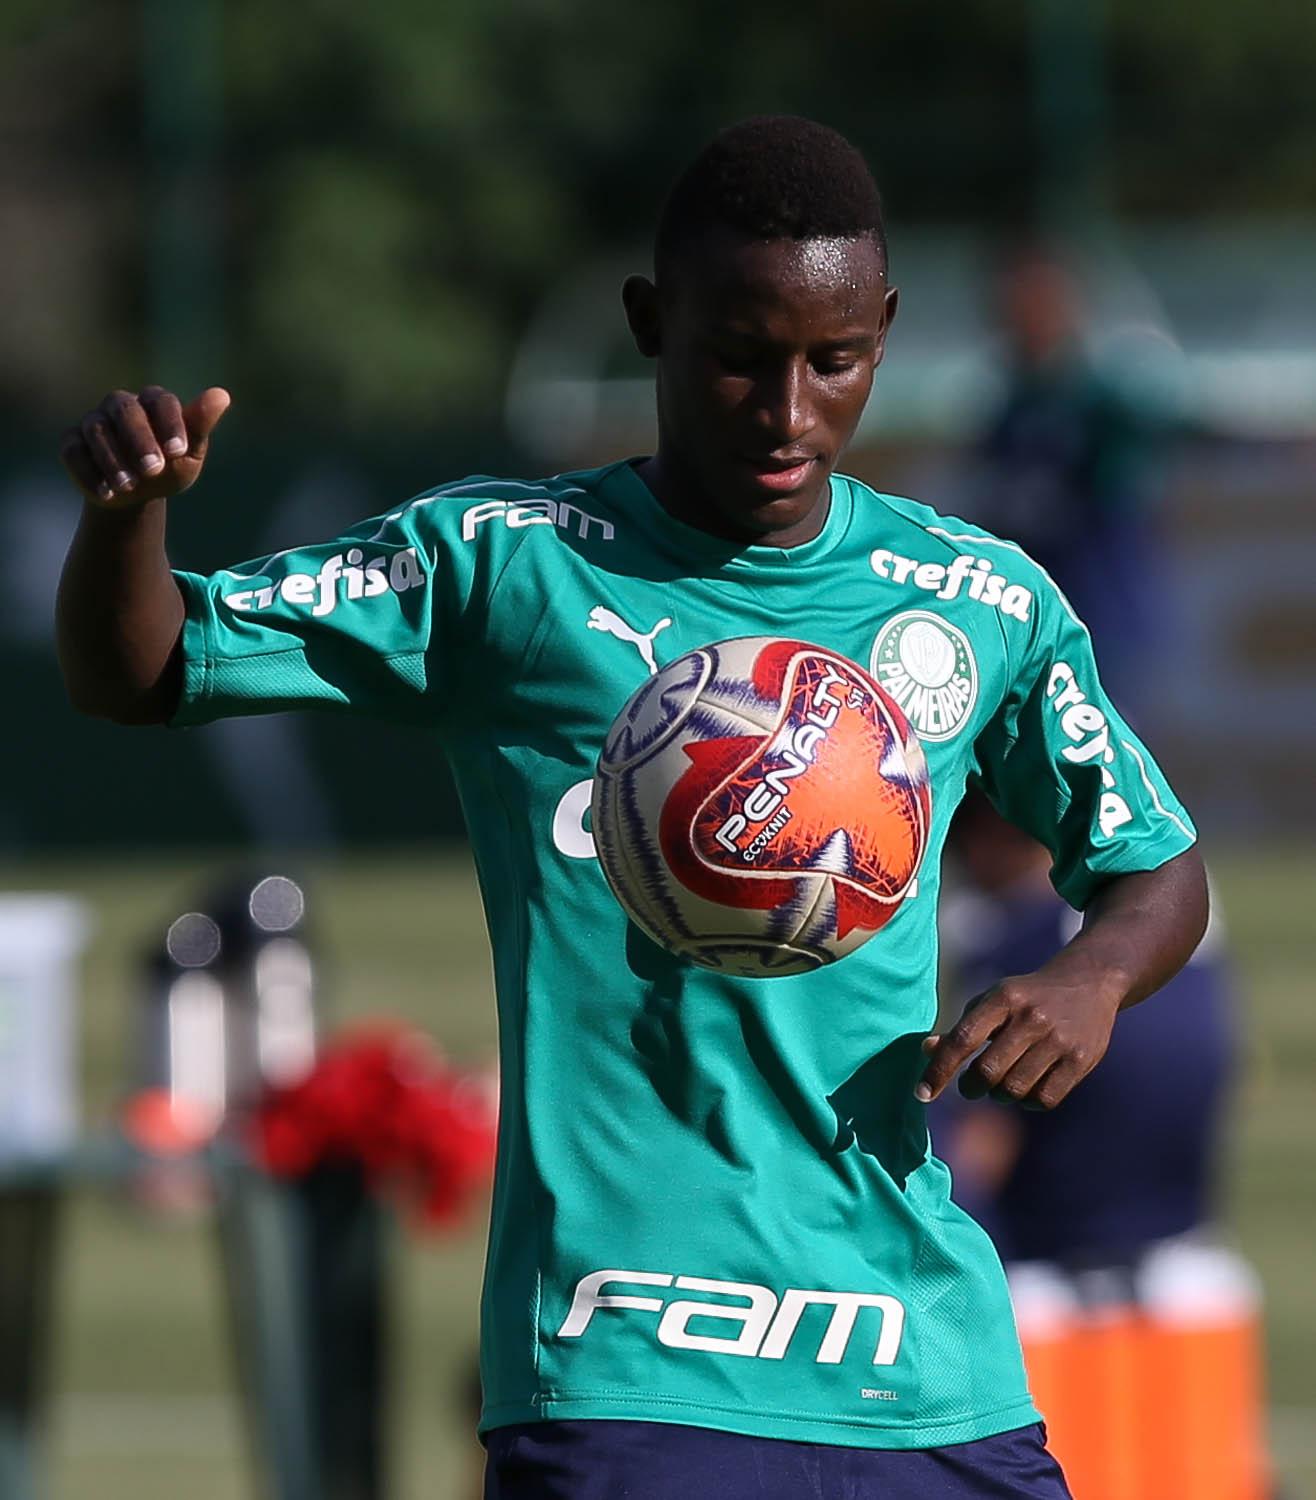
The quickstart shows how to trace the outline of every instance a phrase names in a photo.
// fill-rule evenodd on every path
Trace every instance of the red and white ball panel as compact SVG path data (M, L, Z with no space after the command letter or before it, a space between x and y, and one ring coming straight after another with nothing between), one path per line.
M754 636L717 643L686 654L649 679L623 707L607 737L594 780L591 822L602 868L624 909L656 942L701 965L740 975L763 976L803 972L844 957L887 923L910 889L927 845L931 791L923 751L898 707L869 673L837 653L796 640Z

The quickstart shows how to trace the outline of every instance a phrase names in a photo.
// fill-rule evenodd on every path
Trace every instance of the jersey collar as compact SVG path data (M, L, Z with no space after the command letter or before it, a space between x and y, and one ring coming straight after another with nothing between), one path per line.
M784 574L800 570L830 553L847 534L853 515L853 489L844 476L831 476L829 513L822 529L812 540L790 548L737 543L711 535L668 514L635 470L644 458L631 458L615 465L604 475L601 487L622 514L637 519L663 552L700 563L700 572L724 571Z

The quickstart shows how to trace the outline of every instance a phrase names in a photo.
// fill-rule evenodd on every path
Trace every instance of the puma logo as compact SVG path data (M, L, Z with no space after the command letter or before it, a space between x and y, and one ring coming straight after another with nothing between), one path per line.
M658 669L653 648L653 641L659 633L672 625L673 621L670 617L661 618L648 633L640 633L630 626L613 611L603 606L596 606L590 612L587 623L589 629L601 631L634 645L648 669L650 675L657 675Z

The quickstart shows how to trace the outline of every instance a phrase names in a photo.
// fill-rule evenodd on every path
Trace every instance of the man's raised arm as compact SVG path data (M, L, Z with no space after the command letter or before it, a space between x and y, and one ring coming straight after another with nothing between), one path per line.
M205 461L210 435L231 402L227 391L212 386L185 407L173 393L153 385L138 394L116 390L61 439L61 459L84 498L84 510L67 557L59 589L56 612L58 655L70 701L81 712L127 724L163 724L174 714L181 687L180 639L185 609L165 551L165 512L168 499L194 484Z

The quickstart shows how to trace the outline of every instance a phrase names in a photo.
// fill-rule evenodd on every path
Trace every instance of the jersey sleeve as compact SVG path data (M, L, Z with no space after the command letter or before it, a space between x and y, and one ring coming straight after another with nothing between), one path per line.
M396 513L366 521L330 542L294 548L205 576L175 572L185 603L183 688L173 724L185 727L224 717L307 707L329 707L394 719L434 721L441 718L449 680L472 644L471 607L476 580L469 560L433 522L439 493L418 497Z
M1039 569L1033 627L1002 704L975 744L976 768L972 776L1002 815L1047 846L1053 857L1051 876L1055 888L1074 908L1082 910L1098 885L1112 876L1154 869L1189 848L1196 840L1195 827L1154 760L1106 696L1099 679L1092 643L1087 631L1055 584Z

